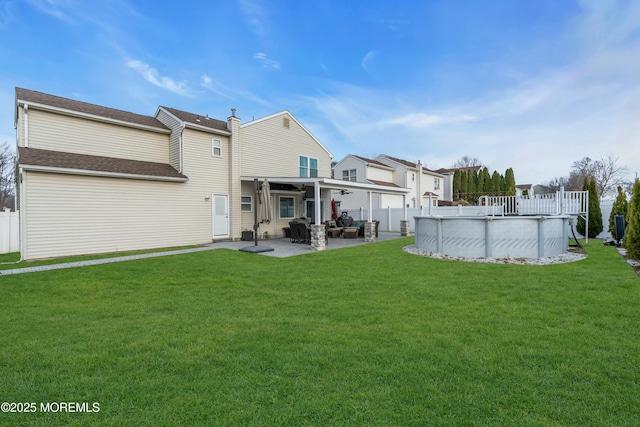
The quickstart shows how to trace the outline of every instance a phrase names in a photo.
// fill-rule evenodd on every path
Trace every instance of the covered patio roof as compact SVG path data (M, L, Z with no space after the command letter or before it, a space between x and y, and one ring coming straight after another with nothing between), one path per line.
M365 183L340 180L331 178L315 177L279 177L257 176L242 176L241 181L253 181L256 179L260 181L266 180L272 183L279 183L295 185L314 186L314 199L320 200L320 189L343 190L355 190L366 191L368 194L368 202L369 206L368 213L368 220L372 222L372 193L402 195L403 197L410 193L411 189L402 187ZM315 203L315 218L321 218L320 203ZM405 219L406 217L406 202L402 202L405 207Z

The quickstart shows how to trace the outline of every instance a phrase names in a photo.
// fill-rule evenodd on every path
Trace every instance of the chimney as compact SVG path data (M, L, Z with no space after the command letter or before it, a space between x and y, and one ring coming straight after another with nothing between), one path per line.
M235 108L231 108L231 116L234 117L235 117L236 111L236 109Z

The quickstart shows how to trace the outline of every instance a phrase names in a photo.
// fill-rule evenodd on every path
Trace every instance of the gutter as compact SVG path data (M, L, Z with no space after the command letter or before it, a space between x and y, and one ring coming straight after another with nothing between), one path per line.
M28 113L29 105L25 103L23 106L24 118L24 144L25 148L29 148L28 140L29 142L28 133Z
M189 178L159 176L157 175L145 175L125 173L101 171L97 171L82 169L65 168L33 165L21 165L20 170L55 173L78 175L103 177L120 178L157 181L174 182L187 182Z

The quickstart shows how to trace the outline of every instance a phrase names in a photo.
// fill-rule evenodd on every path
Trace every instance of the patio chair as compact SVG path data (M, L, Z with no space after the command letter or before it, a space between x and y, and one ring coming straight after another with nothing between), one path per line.
M298 224L297 222L289 222L290 230L290 242L293 243L299 243L300 241L300 237L299 233Z
M299 243L310 243L310 231L305 222L300 222L296 224L299 238Z
M344 229L340 226L338 226L335 220L330 220L325 222L325 228L327 235L333 238L340 237Z
M343 237L346 238L357 238L359 233L360 227L356 227L352 226L354 227L345 227L343 233Z

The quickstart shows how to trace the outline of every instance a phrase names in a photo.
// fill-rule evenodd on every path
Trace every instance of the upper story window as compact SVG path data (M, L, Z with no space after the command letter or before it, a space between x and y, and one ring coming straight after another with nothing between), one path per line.
M299 156L299 177L318 177L318 159L305 156Z
M217 139L212 139L212 156L217 157L221 157L222 155L222 144L221 140Z
M434 177L434 188L435 190L439 190L440 188L440 178L436 177Z
M356 182L357 180L357 170L355 169L352 169L348 170L343 170L343 175L342 179L346 181L351 181Z

